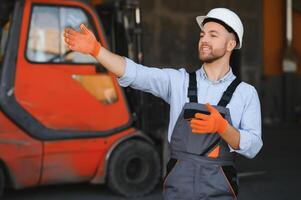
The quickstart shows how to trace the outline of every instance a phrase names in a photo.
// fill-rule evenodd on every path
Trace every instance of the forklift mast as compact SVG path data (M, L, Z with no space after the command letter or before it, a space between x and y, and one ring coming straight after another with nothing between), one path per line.
M139 1L135 0L119 0L115 1L110 1L106 3L96 5L96 9L102 21L111 50L116 53L127 57L135 61L136 63L143 64L143 60L144 56L142 44L143 43L142 36L142 28L143 28L141 12ZM167 135L168 117L168 105L160 99L151 95L150 94L127 87L125 91L129 106L132 113L135 127L141 130L155 140L155 142L161 143L163 138Z

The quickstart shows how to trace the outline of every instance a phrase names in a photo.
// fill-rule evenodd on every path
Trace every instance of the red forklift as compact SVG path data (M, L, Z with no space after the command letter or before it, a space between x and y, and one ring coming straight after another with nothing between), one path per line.
M153 118L148 112L142 112L144 104L150 106L146 100L150 96L128 89L123 90L118 84L116 77L99 64L90 56L71 51L67 47L63 41L63 32L65 27L72 27L78 30L80 24L84 23L94 32L104 47L133 59L137 62L142 62L140 11L138 1L109 1L59 0L6 0L0 4L0 37L1 41L0 54L0 196L6 187L17 189L53 184L88 182L95 184L107 184L112 191L127 197L142 196L152 191L159 182L162 172L162 148L163 128L167 122L162 120L156 125L145 122L147 118L143 113ZM152 100L155 104L162 105L156 100Z

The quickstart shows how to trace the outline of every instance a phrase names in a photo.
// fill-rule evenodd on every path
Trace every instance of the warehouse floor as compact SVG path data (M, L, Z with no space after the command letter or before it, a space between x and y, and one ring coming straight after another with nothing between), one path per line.
M297 126L289 126L287 127L264 127L263 132L264 147L255 159L250 160L242 157L238 158L237 163L240 179L240 185L239 200L297 200L301 199L301 156L299 155L301 152L301 127ZM5 200L31 200L35 199L44 200L70 200L76 200L87 199L92 200L96 199L117 200L125 200L114 194L108 190L106 186L92 186L88 184L73 184L60 186L47 186L16 191L12 190L7 190L3 198ZM146 197L138 198L135 200L163 200L161 193L162 191L159 185L156 190Z

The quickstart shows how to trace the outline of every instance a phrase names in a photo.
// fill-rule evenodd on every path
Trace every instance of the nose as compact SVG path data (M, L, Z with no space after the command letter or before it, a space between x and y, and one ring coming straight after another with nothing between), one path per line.
M200 34L200 42L203 43L207 43L208 41L208 36L206 34L202 34L201 36Z
M206 44L208 44L208 38L204 37L200 37L199 42L199 46Z

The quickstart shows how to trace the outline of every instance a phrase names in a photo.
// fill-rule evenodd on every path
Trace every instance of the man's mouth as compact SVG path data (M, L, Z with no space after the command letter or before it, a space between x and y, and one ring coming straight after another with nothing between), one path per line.
M212 51L210 50L212 49L208 46L206 45L203 45L203 47L202 45L200 49L202 53L203 51L204 53Z

